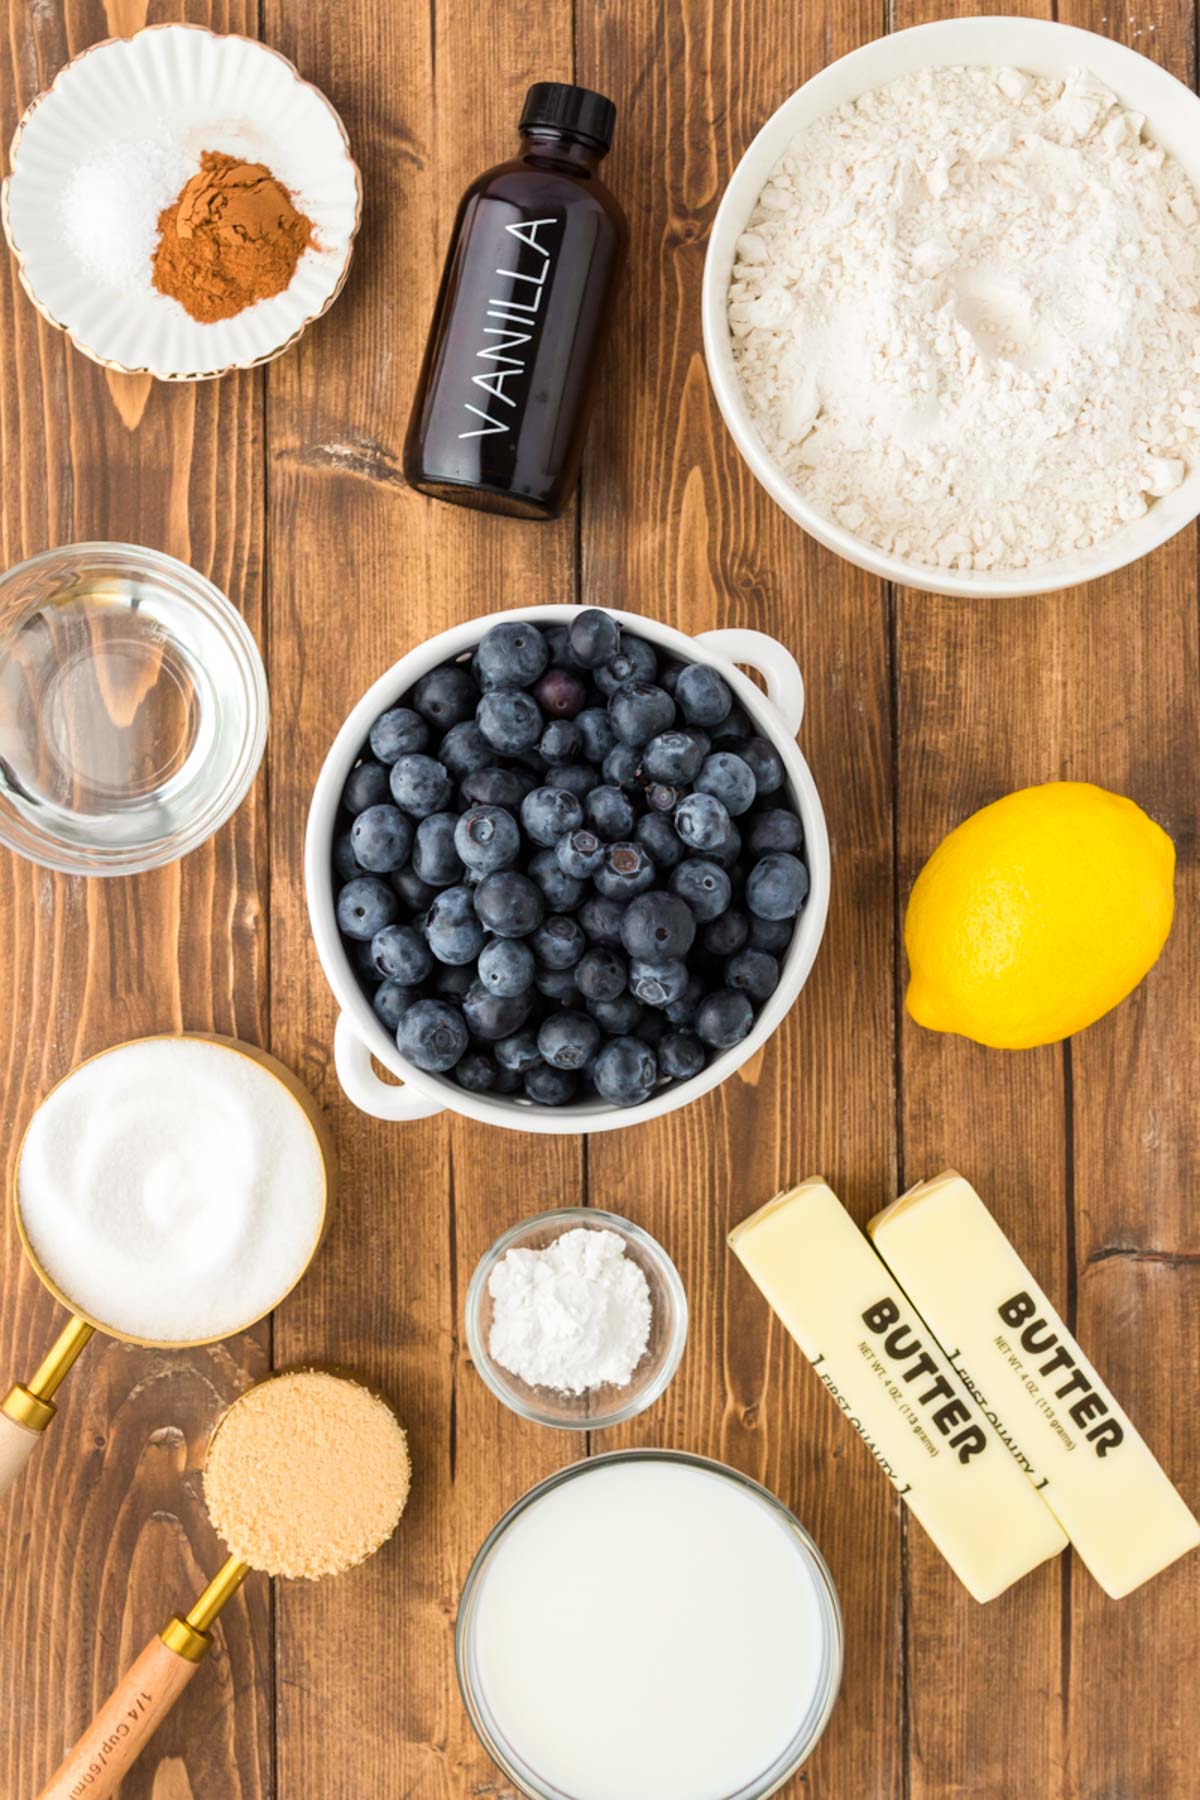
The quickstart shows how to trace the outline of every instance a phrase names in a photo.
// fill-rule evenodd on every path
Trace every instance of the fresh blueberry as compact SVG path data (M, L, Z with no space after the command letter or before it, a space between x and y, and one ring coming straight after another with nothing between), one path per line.
M652 738L646 746L642 759L643 772L653 780L676 785L685 785L695 780L707 753L705 746L709 741L702 734L684 730L670 730Z
M587 1010L607 1035L618 1036L636 1035L643 1012L641 1004L627 989L612 1000L586 1000Z
M706 854L727 871L732 871L742 855L743 844L740 830L731 819L724 838L721 843Z
M544 726L540 710L531 696L518 688L501 687L485 692L476 711L476 722L485 739L500 754L511 756L532 748L539 742Z
M405 706L396 706L385 711L372 725L369 735L371 751L381 764L391 765L403 754L420 752L426 749L430 736L429 725L418 713Z
M728 1049L744 1040L751 1030L754 1019L753 1008L745 993L724 988L708 995L701 1003L696 1014L696 1032L703 1042L718 1050Z
M634 830L634 839L647 851L660 875L664 875L676 867L684 858L685 850L671 819L659 813L648 812L637 819Z
M427 911L438 891L437 887L423 880L411 866L392 873L389 879L390 885L411 915L416 915Z
M600 609L590 608L578 613L568 626L568 641L573 658L583 668L594 669L607 662L619 652L621 632L618 622Z
M483 1093L492 1091L496 1086L498 1072L495 1062L483 1052L469 1052L460 1059L454 1070L455 1078L463 1088L470 1092Z
M808 894L809 880L807 867L795 856L785 853L773 853L765 856L755 864L748 877L746 889L746 902L752 912L761 918L772 920L792 919L799 912Z
M607 711L599 708L588 708L579 713L574 720L580 732L584 755L589 762L599 765L615 746L616 738Z
M585 705L586 688L578 676L564 668L549 668L534 685L532 693L546 718L573 720Z
M731 818L739 816L752 806L756 792L754 775L748 764L739 756L729 751L715 751L705 759L695 780L695 787L698 792L710 794L720 800Z
M390 800L389 771L379 762L368 760L359 763L350 773L343 788L342 805L350 812L357 815L372 806Z
M593 878L596 889L602 897L620 900L629 900L652 886L655 879L654 865L642 845L626 841L610 844L606 852L605 860Z
M569 792L582 801L590 791L599 784L600 777L597 771L588 763L575 763L553 766L547 772L545 785Z
M671 1024L678 1027L692 1025L706 992L703 980L699 974L693 971L689 976L688 984L683 996L672 1002L664 1009L666 1017Z
M533 952L523 940L496 938L486 944L478 958L478 978L492 992L505 998L527 993L533 984L535 965Z
M422 882L435 889L445 888L461 881L465 872L455 846L455 837L458 815L450 812L437 812L421 820L416 831L412 855L412 868Z
M678 894L652 890L636 896L626 908L621 926L622 944L631 959L648 962L664 962L685 958L695 938L696 919L689 905Z
M383 803L369 807L355 818L350 834L355 857L362 868L372 873L388 873L404 865L409 859L414 836L412 821L394 805Z
M581 754L583 745L582 734L572 719L553 719L545 728L539 744L539 751L550 766L566 765L576 761Z
M541 1062L541 1056L537 1045L536 1034L531 1030L521 1030L508 1037L494 1042L493 1051L496 1061L502 1068L521 1075Z
M646 803L651 811L665 816L673 814L678 805L687 793L687 789L658 782L652 782L645 790Z
M538 1066L530 1069L524 1076L525 1092L529 1100L539 1105L558 1106L567 1104L574 1099L577 1089L577 1077L573 1072L555 1068L540 1060Z
M608 702L609 717L618 741L632 747L640 747L659 734L668 731L674 722L676 710L674 701L664 690L650 683L636 681L624 684L613 693Z
M542 675L549 661L550 651L545 638L537 627L522 621L505 621L491 628L478 645L472 666L479 687L485 692L500 688L528 689Z
M550 663L553 667L565 669L574 672L581 672L581 668L570 649L568 627L564 625L552 625L541 628L547 644Z
M604 844L596 834L584 827L559 836L554 844L554 856L559 867L566 875L579 879L591 876L604 860L605 851Z
M641 752L637 748L618 743L605 755L601 767L601 773L605 784L629 792L639 790L641 785Z
M545 910L542 892L533 880L516 870L506 870L486 875L475 890L474 904L479 919L486 929L501 937L510 938L526 937L541 921Z
M371 948L374 940L345 940L345 948L350 961L356 972L362 980L374 986L383 979L382 973L376 966L372 958Z
M535 973L535 986L539 994L556 1005L574 1007L582 1002L575 980L575 968L554 969L539 963Z
M779 965L775 957L765 952L753 949L745 949L732 956L726 964L725 981L730 988L744 992L754 1001L761 1004L776 990L780 977Z
M399 1051L419 1068L431 1072L446 1072L457 1063L467 1048L469 1039L468 1027L458 1009L442 1000L422 999L415 1002L402 1013L396 1032L396 1040Z
M429 982L437 996L453 1003L460 1005L476 978L475 965L470 963L456 965L437 963Z
M657 683L674 698L679 678L685 666L689 666L672 659L668 659L661 664Z
M401 756L391 768L390 785L392 798L401 809L416 818L421 819L445 810L451 800L453 791L450 773L441 763L426 755L413 753Z
M601 1040L601 1028L586 1012L565 1010L549 1016L540 1027L537 1040L540 1053L547 1063L558 1069L579 1070L597 1053Z
M491 1042L509 1038L523 1027L533 1006L533 994L500 995L493 992L481 981L476 980L463 999L463 1016L474 1037Z
M376 989L372 997L372 1005L377 1016L388 1030L394 1034L404 1012L421 997L419 989L390 978L383 981Z
M492 765L495 759L495 752L473 720L456 723L440 742L437 752L437 759L455 781L463 781L469 776Z
M699 1073L704 1068L706 1061L705 1049L700 1040L690 1032L672 1031L664 1035L657 1047L657 1055L660 1071L674 1080L687 1080Z
M376 968L382 976L396 979L408 985L418 985L429 973L434 963L427 942L413 926L394 923L382 928L371 941L371 958Z
M475 962L483 948L484 934L476 914L471 891L467 886L450 886L437 895L426 917L425 933L430 951L440 963L464 967Z
M684 667L679 673L674 691L676 701L689 724L707 727L718 725L727 718L733 704L732 694L726 682L712 669L706 665L692 664Z
M645 1043L629 1036L609 1039L597 1054L594 1072L595 1087L602 1099L614 1106L634 1106L650 1098L656 1084L658 1071L655 1055Z
M629 989L641 1003L658 1009L683 998L687 989L689 974L686 962L679 958L652 962L635 959L630 966Z
M746 945L750 931L750 921L744 912L732 907L705 923L701 936L703 946L710 954L723 958L734 955Z
M784 786L786 775L782 759L769 740L760 735L741 742L738 753L751 769L755 777L757 798L761 799L777 792Z
M518 1093L523 1091L523 1078L513 1071L497 1066L495 1072L495 1079L493 1091L498 1094L509 1095Z
M671 873L669 884L671 892L685 902L696 919L703 925L716 920L728 909L731 897L731 884L729 876L716 861L695 856L684 861Z
M585 807L576 796L563 789L545 786L534 790L523 800L521 808L521 823L528 838L538 845L552 847L561 836L577 829L583 823Z
M347 881L364 872L357 861L350 832L346 831L338 834L334 840L332 856L333 872L339 883Z
M464 809L477 805L502 807L514 813L518 812L522 800L533 784L533 778L522 771L491 766L469 772L460 783L459 797Z
M702 852L718 849L725 843L730 825L729 813L719 799L708 793L692 793L679 803L674 816L675 828L679 836L689 849Z
M399 902L392 889L377 877L368 875L355 878L342 887L337 897L336 912L338 926L344 935L354 940L369 941L385 926L395 921L399 913Z
M434 669L418 681L411 696L413 707L437 730L444 734L457 724L472 718L479 698L478 688L467 665L451 663Z
M582 929L575 919L565 915L552 914L530 934L529 943L539 964L544 968L559 970L573 968L583 956L587 941Z
M455 849L465 868L476 874L485 874L511 866L516 860L520 849L521 835L515 818L505 809L493 806L476 806L460 815L455 830Z
M624 908L618 899L592 894L579 908L579 920L589 940L593 945L609 948L621 948L620 926Z
M734 701L729 711L721 721L709 728L714 741L729 746L742 742L756 735L755 729L743 707L738 702Z
M582 811L594 833L607 842L626 840L632 835L636 816L633 804L625 793L617 786L602 785L593 788L585 798Z
M625 959L619 952L606 946L593 946L585 951L575 968L574 979L580 991L588 1001L610 1001L616 999L626 988L628 971Z
M795 927L793 919L772 920L751 916L749 927L749 946L777 956L788 948L794 934Z
M745 837L747 847L753 856L760 857L772 852L797 852L803 844L803 830L800 819L794 812L786 809L768 809L757 813L748 821Z
M632 681L655 682L657 678L658 659L653 647L645 640L623 634L620 647L616 655L594 670L593 676L597 689L607 698L620 686Z
M569 913L582 902L587 891L586 882L565 872L557 859L556 850L547 848L538 851L529 861L528 874L541 890L545 903L553 913Z

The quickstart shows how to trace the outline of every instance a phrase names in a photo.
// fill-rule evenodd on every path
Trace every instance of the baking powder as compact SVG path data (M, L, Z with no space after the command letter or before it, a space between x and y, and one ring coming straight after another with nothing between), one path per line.
M604 1385L627 1386L646 1348L653 1310L644 1271L626 1254L621 1236L609 1230L580 1227L568 1231L542 1250L511 1249L492 1271L487 1288L494 1305L488 1352L497 1363L529 1384L576 1395Z
M1039 565L1106 540L1176 486L1200 463L1200 204L1183 171L1144 131L1144 121L1084 70L1057 82L1006 69L960 68L920 71L841 108L802 132L776 167L739 242L728 308L735 358L748 404L767 447L804 496L854 533L887 552L943 568L987 570Z

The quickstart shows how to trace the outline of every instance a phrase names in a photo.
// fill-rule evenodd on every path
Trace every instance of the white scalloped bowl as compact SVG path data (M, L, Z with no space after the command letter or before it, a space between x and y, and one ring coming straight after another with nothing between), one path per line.
M779 1027L807 981L824 933L830 896L830 848L822 805L811 772L795 741L804 713L804 683L793 655L783 644L759 631L737 627L690 636L639 614L606 608L622 627L646 639L667 656L712 667L720 673L761 734L769 740L784 762L789 797L802 821L811 889L782 962L780 983L758 1013L750 1034L736 1047L716 1054L702 1073L659 1090L641 1105L622 1109L593 1098L558 1107L534 1104L524 1097L470 1093L451 1078L423 1071L399 1053L394 1036L380 1022L351 964L336 924L331 852L344 782L359 757L374 719L434 667L472 652L486 631L502 620L527 620L546 625L569 623L580 607L559 604L500 610L448 629L403 657L367 690L338 732L317 780L309 813L305 850L305 880L310 920L320 962L341 1010L334 1031L334 1063L341 1086L352 1103L369 1116L395 1122L421 1119L449 1110L479 1122L525 1132L566 1135L626 1128L667 1114L711 1091L751 1059ZM765 695L736 664L756 669L766 683ZM373 1070L372 1057L395 1079L385 1084Z
M66 66L26 111L14 135L0 209L24 288L39 311L93 361L124 372L147 372L161 380L198 380L265 362L284 352L335 300L348 271L361 209L361 183L344 127L330 103L283 56L250 38L216 35L202 26L164 25L94 45ZM80 170L92 175L125 146L145 144L187 160L189 174L198 169L201 150L219 150L265 164L294 195L316 229L317 243L305 253L287 290L228 319L204 325L151 286L148 256L143 280L107 279L85 261L66 229L65 201Z

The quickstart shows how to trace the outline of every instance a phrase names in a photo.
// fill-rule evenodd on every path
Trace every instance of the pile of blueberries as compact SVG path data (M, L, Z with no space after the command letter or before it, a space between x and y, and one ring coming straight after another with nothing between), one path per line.
M347 779L333 850L337 921L351 959L402 1054L422 1070L450 1074L469 1092L519 1095L549 1107L594 1095L613 1106L637 1106L663 1085L697 1076L712 1055L742 1042L780 978L780 966L808 891L801 822L786 792L784 766L716 672L705 665L667 661L602 610L588 608L563 627L504 621L486 633L471 660L436 667L375 721L360 760Z

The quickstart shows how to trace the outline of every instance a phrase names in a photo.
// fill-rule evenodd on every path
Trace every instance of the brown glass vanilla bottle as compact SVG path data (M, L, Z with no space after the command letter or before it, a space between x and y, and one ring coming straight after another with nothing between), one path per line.
M537 520L556 516L567 501L577 478L596 362L610 323L614 287L628 235L623 211L599 178L598 167L610 145L615 115L613 102L587 89L560 83L537 83L529 90L520 119L520 154L477 178L460 203L405 444L404 469L408 482L425 494L460 504Z

